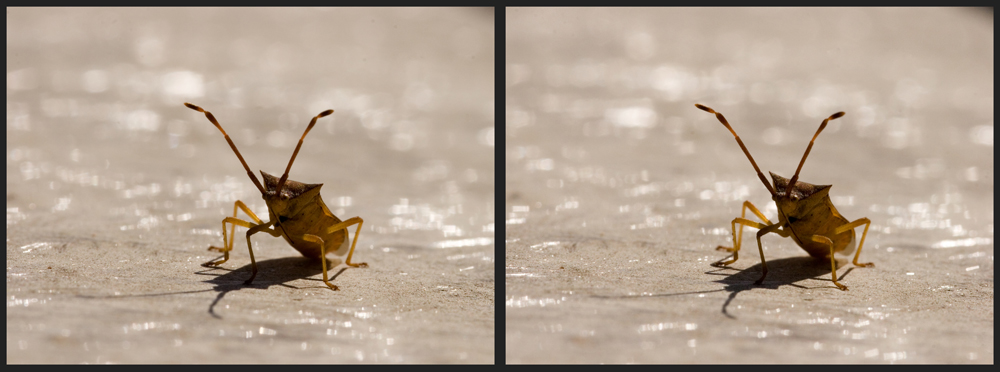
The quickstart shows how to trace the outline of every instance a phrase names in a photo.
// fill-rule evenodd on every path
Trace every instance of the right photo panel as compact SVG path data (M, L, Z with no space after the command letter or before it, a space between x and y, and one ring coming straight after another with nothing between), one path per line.
M858 364L921 363L993 364L994 174L993 9L957 8L506 8L504 176L505 362L509 364L626 363L699 364L845 363Z

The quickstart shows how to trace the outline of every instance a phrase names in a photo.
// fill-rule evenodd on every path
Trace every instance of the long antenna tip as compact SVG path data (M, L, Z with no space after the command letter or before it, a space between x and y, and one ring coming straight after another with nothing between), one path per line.
M695 105L697 108L707 112L711 112L714 111L710 108L706 106L699 104L696 103Z
M203 109L198 106L188 103L185 102L184 105L189 108L196 111L203 112Z
M838 112L830 116L830 119L834 119L842 117L845 115L845 112L841 112L843 111L839 112Z
M333 113L335 111L331 109L324 111L320 113L317 117L324 117L329 115Z

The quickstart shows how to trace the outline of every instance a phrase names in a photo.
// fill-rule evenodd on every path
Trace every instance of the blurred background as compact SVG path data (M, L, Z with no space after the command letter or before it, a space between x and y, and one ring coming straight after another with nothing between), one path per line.
M507 8L506 12L505 113L505 272L506 360L510 363L993 363L993 101L993 9L887 8L643 8ZM850 291L840 292L830 282L830 263L813 260L790 240L772 234L761 239L770 272L763 286L752 285L762 271L752 228L743 235L743 254L729 269L709 266L727 255L713 249L732 245L731 222L747 199L776 222L776 207L731 134L713 116L694 107L699 102L724 114L763 170L790 177L822 119L838 111L846 111L819 136L799 180L831 187L831 201L849 221L867 216L872 222L859 260L877 266L855 270L841 257L838 275Z
M7 9L7 363L169 363L494 362L494 18L493 9L389 9L162 8L158 9L11 8ZM330 268L340 292L332 292L323 284L320 263L303 258L282 239L259 234L252 239L260 271L252 286L242 286L251 269L241 227L230 260L216 269L200 265L221 255L205 249L222 244L221 223L239 199L266 220L267 207L220 132L200 114L182 106L189 101L214 113L257 175L259 169L280 177L309 119L325 109L335 109L309 133L288 178L323 185L322 197L341 220L360 215L365 221L352 261L369 263L368 269Z

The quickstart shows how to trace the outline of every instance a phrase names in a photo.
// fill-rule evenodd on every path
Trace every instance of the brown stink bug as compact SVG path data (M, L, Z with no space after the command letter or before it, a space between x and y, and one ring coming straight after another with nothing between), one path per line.
M221 252L225 255L221 260L207 262L206 266L217 266L227 261L233 246L236 225L249 228L246 235L252 266L252 276L244 283L251 284L258 271L253 254L250 239L253 234L264 232L276 237L281 236L294 248L304 256L320 260L323 268L323 282L332 289L338 290L337 286L329 282L326 255L332 253L338 256L348 255L344 264L353 267L367 267L366 263L350 263L363 221L359 216L342 221L332 213L323 201L320 195L321 184L307 184L287 179L290 169L303 143L305 137L320 118L332 114L333 110L324 111L313 118L300 139L280 179L262 171L260 172L264 179L263 186L250 169L233 142L210 112L190 103L185 103L186 107L201 112L220 130L261 194L269 210L269 222L262 222L242 201L236 200L234 207L233 217L227 217L222 221L224 242L223 248L213 246L208 249ZM247 221L236 218L237 210L243 210L254 222ZM349 242L349 234L347 228L357 224L353 240ZM229 233L225 229L227 223L231 225Z
M855 235L854 228L865 224L865 228L853 259L853 265L863 267L873 267L874 263L857 263L870 223L869 218L862 218L850 222L840 214L832 203L828 195L831 185L815 185L798 181L800 171L813 146L815 140L829 121L845 116L844 112L837 112L824 120L810 142L792 178L787 179L770 172L774 188L767 180L742 141L721 113L701 104L694 104L697 108L716 115L717 119L730 131L756 171L760 179L771 194L778 211L778 223L772 223L749 201L744 201L741 217L732 220L733 236L733 248L720 246L716 249L732 252L733 258L729 261L713 263L713 266L727 266L737 261L741 244L743 227L747 226L759 229L756 235L764 273L754 284L761 284L768 271L761 244L761 237L772 232L784 237L790 237L813 257L831 260L832 282L841 290L849 289L837 281L835 253L847 255L855 251ZM749 209L765 223L759 223L746 219L746 209ZM736 224L741 224L737 235Z

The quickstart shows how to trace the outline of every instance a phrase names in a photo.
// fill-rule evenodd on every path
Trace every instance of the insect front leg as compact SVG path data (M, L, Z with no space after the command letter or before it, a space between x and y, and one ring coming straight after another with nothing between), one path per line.
M861 267L874 267L874 263L858 263L858 259L869 227L871 222L868 218L861 218L859 219L839 227L834 230L834 235L846 232L864 224L865 228L861 239L857 248L857 251L853 260L853 265Z
M813 235L811 238L812 241L823 244L829 247L831 264L832 278L833 283L840 289L845 291L849 289L846 286L841 284L837 281L836 266L836 261L834 257L834 247L833 243L831 239L825 236L819 235Z
M322 263L323 275L323 281L330 289L335 290L340 290L337 286L329 282L328 277L327 260L325 256L326 254L326 244L324 240L320 237L316 235L310 234L303 235L303 240L315 243L321 245L321 255L320 259Z
M760 255L762 264L762 276L754 284L759 285L762 283L768 272L765 259L763 253L761 241L761 237L769 233L774 232L783 237L788 237L789 233L786 229L778 230L784 225L780 223L766 226L760 229L756 235Z
M250 278L244 282L248 285L251 284L255 277L258 271L254 256L252 251L252 247L250 237L259 232L265 232L275 237L280 237L281 233L276 230L269 228L274 224L274 220L269 222L256 225L249 229L246 234L247 244L252 266L252 274Z
M734 246L731 250L721 246L716 249L722 248L733 253L733 259L725 262L721 260L714 263L711 265L718 267L730 265L738 260L738 253L741 246L740 240L737 240L736 225L738 222L741 226L741 232L744 225L759 229L762 229L770 225L761 224L757 222L751 221L744 218L735 218L732 222L733 238Z
M739 244L742 240L743 225L741 222L738 238L736 235L735 224L736 220L735 219L733 224L734 242L733 247L719 246L715 249L730 252L737 252L739 249ZM745 201L742 208L741 219L746 219L746 211L748 208L757 216L768 225L772 224L751 202Z
M741 246L743 227L748 226L759 229L772 224L751 202L744 201L740 218L736 218L732 221L733 247L725 247L720 245L716 249L733 253L733 259L725 262L719 261L712 264L716 267L730 265L738 260L738 253ZM746 211L748 208L758 217L766 223L764 224L754 222L746 219ZM736 223L741 224L737 235Z
M227 217L222 221L223 227L224 243L224 247L220 248L212 246L207 250L216 250L223 253L224 255L222 259L217 261L210 261L204 264L207 266L217 266L229 260L229 253L232 249L232 241L226 234L225 225L228 223L233 224L233 231L237 225L249 228L255 226L255 225L249 222L232 217Z
M233 239L236 225L238 225L249 228L255 224L242 220L236 218L239 209L241 209L258 224L264 223L241 201L237 200L234 204L234 208L233 217L228 217L224 219L222 223L223 227L222 230L224 237L224 242L223 247L210 246L207 250L225 253L223 260L206 263L206 265L216 266L227 261L229 257L229 251L231 251L233 246ZM228 235L225 228L227 221L232 225Z

